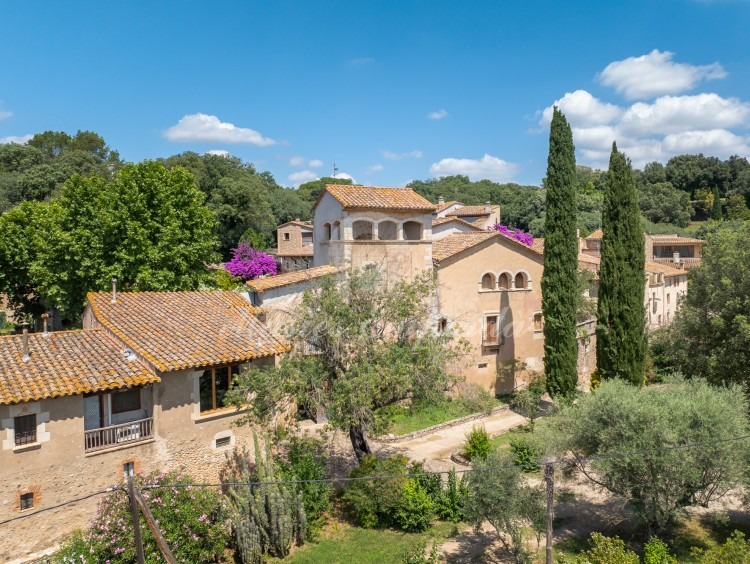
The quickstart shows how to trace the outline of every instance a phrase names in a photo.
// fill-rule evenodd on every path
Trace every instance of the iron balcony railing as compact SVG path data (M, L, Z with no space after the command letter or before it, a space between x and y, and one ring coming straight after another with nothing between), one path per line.
M153 417L97 429L85 430L85 451L87 452L99 450L127 443L137 442L151 438L153 435Z

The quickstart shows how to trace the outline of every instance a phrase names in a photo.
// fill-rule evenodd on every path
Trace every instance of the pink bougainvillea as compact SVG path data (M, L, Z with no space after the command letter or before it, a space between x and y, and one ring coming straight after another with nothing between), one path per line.
M522 231L520 229L516 229L497 223L487 229L496 231L504 235L528 246L532 245L534 241L534 237L530 234Z
M275 260L271 255L254 249L247 242L241 242L238 247L232 250L232 259L225 264L225 269L233 276L242 278L242 280L250 280L258 278L265 275L276 275L279 271Z

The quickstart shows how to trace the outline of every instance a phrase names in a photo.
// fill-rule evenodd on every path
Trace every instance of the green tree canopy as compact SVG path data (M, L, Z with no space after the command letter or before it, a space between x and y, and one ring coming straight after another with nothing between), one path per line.
M692 209L689 196L686 192L675 189L669 182L651 183L639 184L638 191L638 200L640 211L650 221L656 223L668 223L683 227L687 226L691 217Z
M228 396L231 403L244 407L248 393L256 394L245 421L265 421L284 410L291 397L311 414L323 407L331 424L349 433L355 454L360 458L371 452L366 435L374 422L376 410L407 398L427 401L441 399L444 391L458 381L451 370L453 362L467 350L464 342L456 340L450 330L437 334L425 327L434 285L431 274L426 274L411 281L387 282L376 269L352 270L344 280L325 278L319 286L306 292L288 327L288 337L294 345L292 353L284 358L280 367L252 370L240 376L237 389ZM319 353L310 356L311 349Z

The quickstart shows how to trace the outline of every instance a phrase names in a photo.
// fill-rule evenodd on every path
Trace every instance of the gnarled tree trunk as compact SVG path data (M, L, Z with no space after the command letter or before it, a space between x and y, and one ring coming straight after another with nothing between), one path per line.
M364 428L358 425L351 425L349 433L352 446L359 462L368 454L373 454L367 439L367 434Z

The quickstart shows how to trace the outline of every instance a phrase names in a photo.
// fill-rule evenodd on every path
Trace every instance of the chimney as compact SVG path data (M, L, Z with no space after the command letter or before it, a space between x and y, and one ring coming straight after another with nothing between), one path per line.
M438 204L440 205L444 205L445 201L444 197L443 196L439 196L438 200Z
M46 338L47 337L49 336L48 325L48 320L49 316L46 312L40 316L42 317L43 323L43 330L42 337Z
M112 304L116 303L117 295L117 279L116 277L112 277L112 298L111 302Z
M484 209L485 213L491 213L491 205L489 201L488 200L485 204L485 208Z
M23 329L22 330L23 355L22 359L24 363L30 361L29 346L29 323L25 321L22 325Z

